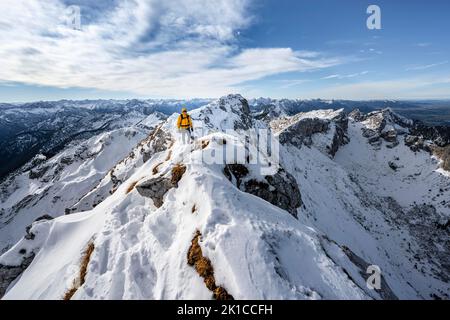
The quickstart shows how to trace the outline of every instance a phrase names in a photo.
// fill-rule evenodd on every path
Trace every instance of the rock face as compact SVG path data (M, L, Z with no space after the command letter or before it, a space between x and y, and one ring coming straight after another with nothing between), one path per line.
M9 266L0 264L0 299L4 295L10 284L30 265L34 258L34 252L29 256L24 258L22 262L19 266Z
M35 220L33 224L26 227L26 233L22 240L22 244L15 247L8 252L9 256L14 256L16 262L4 262L0 263L0 299L5 293L11 283L26 270L33 260L41 245L43 238L37 239L37 235L33 228L33 227L37 225L53 219L54 218L48 215L43 215Z
M287 129L282 132L279 136L279 140L281 144L285 144L289 143L297 147L301 148L302 145L311 146L312 144L312 136L317 133L322 133L326 132L329 128L329 122L321 119L313 118L315 119L307 118L299 121L292 125Z
M348 116L354 120L358 122L359 122L363 121L364 117L364 116L359 109L354 109L354 110L350 112Z
M302 205L301 194L295 179L291 174L287 173L284 169L280 168L276 174L266 176L262 179L251 178L247 167L241 164L231 164L225 166L224 171L225 176L232 182L236 184L239 189L248 193L255 195L280 208L287 211L297 219L297 209Z
M369 143L375 146L380 146L383 140L387 142L386 146L389 148L393 148L399 144L398 136L407 134L409 132L409 128L413 125L412 121L401 116L393 112L391 109L387 108L379 111L375 111L364 115L358 110L352 111L348 116L355 121L363 123L363 136L367 138Z
M147 197L152 199L154 204L157 208L161 207L163 203L163 197L170 189L174 187L172 183L170 178L162 177L152 179L148 180L136 186L137 191L143 196Z
M302 204L301 195L294 177L283 170L281 168L276 175L269 176L265 176L265 180L261 181L254 179L245 182L244 188L247 192L259 197L289 212L293 216L297 219L297 210Z
M416 152L420 150L425 150L429 152L431 151L429 147L426 145L425 141L422 137L413 135L407 135L405 138L405 145L409 146L412 151Z
M420 150L424 150L433 154L439 158L442 162L442 168L445 170L450 171L450 127L444 127L440 126L432 127L426 125L418 121L416 121L410 130L410 134L405 139L405 144L410 147L411 150L416 152Z
M26 234L24 238L27 240L34 240L36 235L31 231L31 229L33 225L30 225L26 227ZM55 219L51 216L46 214L36 219L35 222L48 220L52 220Z
M317 139L324 141L319 141L317 147L324 149L330 155L334 157L340 146L345 144L349 141L346 134L348 127L348 118L342 110L335 111L331 110L325 110L322 112L301 113L292 117L275 121L271 124L272 128L278 133L278 137L281 144L290 144L299 148L303 145L309 147L314 144L314 138L316 134L321 134L325 139Z
M414 153L423 150L432 154L442 160L442 169L450 171L450 127L436 126L437 127L428 126L418 121L406 121L399 116L387 110L373 114L372 119L368 119L370 114L366 116L362 115L356 110L349 115L356 121L362 122L374 126L376 130L372 128L363 128L363 135L368 138L369 142L374 145L381 144L380 137L386 141L391 143L386 146L393 148L398 144L397 136L401 134L405 134L404 141L405 145L409 147ZM392 119L394 119L394 124L392 125ZM391 129L386 130L387 126Z
M410 134L413 136L421 137L422 139L431 141L435 145L440 147L444 147L450 144L450 127L440 126L429 126L424 124L419 121L415 121L413 126L411 127Z
M182 177L186 170L186 167L182 165L175 165L172 170L171 176L162 176L150 179L136 186L136 188L140 195L147 197L152 199L154 204L158 208L163 205L163 199L165 194L171 189L178 186L178 182Z

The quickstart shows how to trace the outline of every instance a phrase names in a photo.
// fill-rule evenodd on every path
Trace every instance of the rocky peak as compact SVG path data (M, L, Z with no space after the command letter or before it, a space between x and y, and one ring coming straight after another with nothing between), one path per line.
M383 140L387 142L387 147L392 148L398 145L398 136L408 133L409 129L413 124L412 120L403 117L397 114L391 108L387 108L380 110L371 112L367 114L363 114L358 110L354 110L348 116L354 121L362 123L363 127L363 134L373 146L380 146Z
M411 129L409 134L405 139L405 144L413 151L424 150L433 154L442 161L441 165L444 170L450 171L450 127L438 126L427 126L419 121L415 121Z
M230 94L219 99L203 107L193 111L191 115L194 120L200 121L203 126L209 129L224 131L227 130L248 130L254 127L255 122L251 114L248 101L239 94Z
M436 145L440 147L444 147L450 145L450 127L446 126L429 126L419 121L415 121L410 131L410 135L420 137L423 139L431 141Z
M230 108L233 112L237 113L242 112L245 114L249 115L250 114L250 110L249 105L247 100L239 94L230 94L228 95L220 98L218 103L221 108L225 108L226 109Z
M303 145L308 146L314 145L332 156L335 155L339 147L347 142L347 138L346 134L348 126L348 118L343 109L339 110L322 110L300 113L291 117L286 117L274 120L270 124L271 128L279 138L280 144L290 144L299 148Z

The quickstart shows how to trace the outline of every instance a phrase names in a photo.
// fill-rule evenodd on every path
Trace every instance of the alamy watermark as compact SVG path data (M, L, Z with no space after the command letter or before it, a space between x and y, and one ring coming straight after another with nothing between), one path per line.
M74 30L81 30L81 8L76 5L69 5L65 10L64 18L66 25L70 28ZM372 4L368 6L366 12L369 16L366 21L366 25L369 30L382 30L381 15L381 10L380 6Z
M375 265L369 265L367 268L366 273L371 276L369 276L366 281L366 285L368 289L373 290L380 290L381 288L381 270L379 266Z
M65 9L64 16L64 20L67 27L74 30L81 30L81 8L78 6L74 5L70 5Z
M367 9L367 14L371 15L367 18L366 24L368 29L371 30L380 30L382 29L381 20L381 8L377 5L370 5Z

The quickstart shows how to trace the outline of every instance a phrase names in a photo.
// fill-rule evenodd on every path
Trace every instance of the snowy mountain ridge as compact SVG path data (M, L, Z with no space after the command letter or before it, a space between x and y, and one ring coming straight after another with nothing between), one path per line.
M125 129L131 133L112 139L102 138L113 148L126 145L121 154L109 154L108 170L98 170L83 159L60 169L60 178L45 181L46 174L54 173L53 167L44 172L32 168L26 172L49 184L53 195L60 182L71 181L84 166L88 172L96 172L95 182L72 203L65 216L46 196L33 199L34 206L58 209L60 217L54 218L46 216L31 225L22 238L26 223L10 222L17 243L0 257L0 292L4 299L344 299L448 299L450 294L449 235L450 207L450 176L445 166L447 146L444 135L430 137L429 131L387 109L366 114L356 111L348 115L342 110L323 110L263 119L252 114L247 100L239 95L229 95L192 111L195 142L183 145L175 128L176 114L163 121L155 121L153 131L147 135L135 128ZM280 141L280 158L272 175L261 175L260 164L251 164L251 159L267 159L267 155L253 145L247 133L249 129L268 129ZM205 157L224 153L228 148L243 149L246 155L245 163L210 163L204 161ZM1 185L7 190L2 199L2 210L20 196L40 189L26 189L18 182ZM381 288L373 290L367 286L367 268L375 264L381 271ZM109 149L94 138L87 145L93 156L91 161L103 163L100 150ZM61 162L61 154L42 163L37 169ZM31 209L20 215L36 218L45 213ZM78 183L89 179L84 175L79 175Z

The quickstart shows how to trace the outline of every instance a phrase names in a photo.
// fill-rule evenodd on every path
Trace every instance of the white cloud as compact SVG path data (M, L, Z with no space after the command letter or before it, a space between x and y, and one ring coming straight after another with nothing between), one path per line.
M60 0L16 0L0 2L0 66L0 81L6 81L58 87L80 87L119 91L127 91L142 95L171 97L218 96L235 90L239 83L281 73L295 71L300 72L325 68L341 63L340 59L323 57L319 52L295 51L289 48L253 48L241 50L238 46L235 36L239 30L248 27L253 17L249 12L250 0L218 0L214 1L196 0L126 0L119 1L107 11L103 5L94 22L82 26L82 31L71 30L63 23L66 8ZM83 10L87 10L88 2L83 1Z
M448 64L448 61L444 61L442 62L425 65L418 65L406 68L406 71L415 71L424 70L432 68L443 65Z
M369 73L369 71L364 71L356 73L343 75L338 74L334 74L321 78L322 80L339 79L348 79L357 77L365 75Z
M325 80L332 79L337 79L341 77L341 76L337 74L334 74L321 78Z

